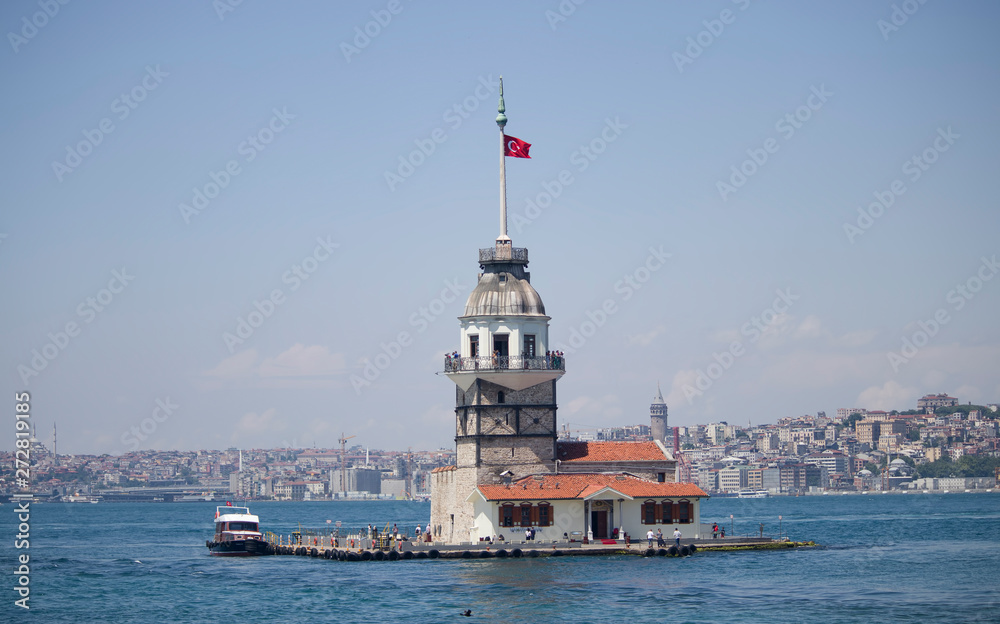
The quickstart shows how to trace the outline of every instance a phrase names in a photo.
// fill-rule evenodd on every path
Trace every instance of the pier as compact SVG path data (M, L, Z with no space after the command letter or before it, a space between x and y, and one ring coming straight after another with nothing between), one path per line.
M451 545L387 538L341 540L330 536L301 536L293 536L286 545L283 536L273 543L269 538L268 554L318 558L340 561L391 561L421 559L459 559L526 558L569 556L614 556L627 555L647 557L684 557L698 553L755 550L778 550L817 546L814 542L797 542L767 538L738 537L711 539L682 539L679 548L675 545L648 547L646 540L627 544L622 540L600 540L596 543L585 543L578 541L515 541L498 543L482 542Z

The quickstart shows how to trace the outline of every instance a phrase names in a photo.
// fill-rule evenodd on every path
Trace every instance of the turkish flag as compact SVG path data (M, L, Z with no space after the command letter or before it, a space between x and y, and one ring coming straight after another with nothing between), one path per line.
M505 144L504 155L508 157L530 158L529 151L531 144L514 137L504 135L504 142Z

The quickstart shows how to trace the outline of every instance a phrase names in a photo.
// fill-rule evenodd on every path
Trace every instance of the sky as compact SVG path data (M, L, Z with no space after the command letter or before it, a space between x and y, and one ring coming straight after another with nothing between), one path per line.
M942 392L979 405L1000 400L1000 296L997 194L1000 6L989 2L575 2L276 2L228 0L160 3L13 1L0 4L3 31L0 235L2 393L13 411L15 393L27 392L39 439L48 445L56 422L60 453L121 453L138 449L333 447L343 433L365 448L453 449L455 389L443 371L443 354L459 348L459 316L478 274L477 249L491 246L499 231L498 80L503 74L508 134L531 143L531 159L507 159L508 230L515 246L529 248L531 280L550 314L550 341L566 354L566 374L559 382L558 424L581 430L648 422L649 404L661 385L672 426L714 422L757 424L844 407L912 410L921 395Z

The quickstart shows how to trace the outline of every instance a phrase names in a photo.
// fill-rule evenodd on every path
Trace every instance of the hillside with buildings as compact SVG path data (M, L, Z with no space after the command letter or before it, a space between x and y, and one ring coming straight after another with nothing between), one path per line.
M568 441L644 441L663 431L665 445L672 449L676 437L677 481L691 481L709 493L728 494L751 490L780 494L897 489L971 489L995 487L1000 458L997 405L959 405L959 399L942 394L921 397L915 409L891 412L843 407L833 417L823 413L783 418L774 423L742 426L725 422L666 428L666 407L658 396L650 407L652 426L641 424L584 431L561 428L558 439ZM427 498L430 494L430 473L455 463L454 450L402 451L368 449L359 444L342 449L242 449L186 451L141 450L119 455L56 455L36 438L32 438L32 491L39 497L144 501L225 499L326 500L353 500L383 498ZM13 455L3 452L3 468L0 472L0 495L14 492Z

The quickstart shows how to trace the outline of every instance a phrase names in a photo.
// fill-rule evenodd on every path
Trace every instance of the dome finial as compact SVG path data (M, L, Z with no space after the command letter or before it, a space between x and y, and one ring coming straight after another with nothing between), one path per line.
M498 114L496 121L497 124L502 130L507 122L507 118L505 115L505 106L503 96L503 90L502 75L500 76Z

